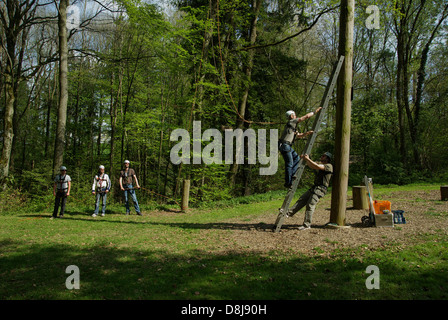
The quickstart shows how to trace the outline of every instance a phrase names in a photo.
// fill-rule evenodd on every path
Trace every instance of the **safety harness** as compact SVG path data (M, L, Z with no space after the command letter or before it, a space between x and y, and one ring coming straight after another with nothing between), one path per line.
M288 121L286 125L288 128L288 129L292 130L293 134L293 137L292 142L287 141L280 139L279 140L280 143L282 144L286 144L292 146L296 138L296 135L295 135L298 129L297 130L297 125L295 126L290 123L290 121Z
M101 174L101 176L95 175L96 185L96 191L100 193L104 191L101 190L103 189L102 184L103 186L103 182L106 182L106 190L108 185L107 180L105 176L105 173Z
M58 174L59 178L59 181L57 183L57 191L60 192L66 192L68 189L68 185L67 188L62 188L63 184L66 183L68 184L68 182L64 180L66 180L66 175L63 176L59 175Z
M122 174L121 176L125 183L125 184L129 184L127 182L128 175L128 171L131 169L129 167L127 171L126 168L122 170ZM132 181L131 182L132 184Z

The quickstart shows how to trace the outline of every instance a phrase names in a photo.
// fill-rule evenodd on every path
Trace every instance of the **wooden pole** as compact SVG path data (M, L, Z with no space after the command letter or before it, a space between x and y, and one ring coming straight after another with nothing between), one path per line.
M190 184L190 180L183 180L183 187L182 194L181 209L182 211L186 211L188 209L189 199Z
M354 209L359 209L357 210L365 209L369 209L369 202L366 187L364 186L353 186L352 190L353 200L353 205Z
M353 51L354 18L355 4L355 0L341 0L340 16L339 55L345 56L345 60L340 75L337 88L336 123L335 134L335 157L331 207L330 222L341 226L345 225L345 220L347 197L349 166L350 142L351 120L352 77Z

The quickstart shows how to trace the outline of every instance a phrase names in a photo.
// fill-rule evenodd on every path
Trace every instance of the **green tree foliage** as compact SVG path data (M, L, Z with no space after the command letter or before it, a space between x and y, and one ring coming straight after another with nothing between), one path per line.
M118 174L124 160L129 158L143 188L140 201L172 202L179 199L183 179L191 179L191 200L193 205L282 188L284 164L280 156L277 174L270 176L259 176L260 165L242 164L236 170L234 184L228 182L229 164L172 165L169 152L176 142L170 141L170 133L177 128L191 130L193 121L201 120L202 129L215 128L224 133L225 129L283 129L285 112L291 108L301 115L318 107L337 54L339 1L299 1L295 0L261 1L258 16L253 1L207 0L183 0L167 2L132 0L115 1L113 7L99 6L95 0L74 1L81 10L81 27L69 33L67 130L64 163L74 175L74 193L88 192L98 165L103 164L113 180L115 200L120 201L121 195L117 187ZM380 10L380 29L366 29L368 1L358 1L355 17L354 80L352 114L350 184L358 184L366 173L378 183L408 183L420 179L446 178L448 119L446 95L448 88L446 61L448 54L445 44L447 30L443 7L436 1L375 1ZM14 132L7 193L16 192L24 199L44 199L51 188L54 145L58 103L57 32L54 7L46 5L36 12L46 19L35 20L21 40L28 53L21 57L24 68L41 64L41 68L27 70L16 89ZM312 156L325 151L334 152L334 101L333 96ZM6 113L7 51L0 49L0 135L4 134L5 124L12 124ZM399 70L406 70L405 80L408 105L397 100L397 82ZM406 34L408 61L398 60L397 49L401 30ZM244 121L236 114L248 87ZM255 15L257 36L253 44L250 37ZM310 130L310 120L299 125L301 131ZM312 180L312 171L306 171L304 186ZM300 152L306 141L297 141L295 148ZM4 44L9 36L2 32L0 40Z

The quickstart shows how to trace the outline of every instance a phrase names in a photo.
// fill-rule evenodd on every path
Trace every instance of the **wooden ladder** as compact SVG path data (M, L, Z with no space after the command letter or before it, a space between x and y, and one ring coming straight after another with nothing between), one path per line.
M344 56L341 56L339 60L333 68L331 77L329 79L320 107L323 107L316 117L312 129L313 133L308 141L302 154L310 154L317 136L320 126L329 103L329 101L337 81L338 76L345 58ZM298 168L294 175L292 184L288 191L282 206L279 211L275 224L274 232L279 232L282 226L292 200L300 181L305 168L306 162L302 159L299 160Z

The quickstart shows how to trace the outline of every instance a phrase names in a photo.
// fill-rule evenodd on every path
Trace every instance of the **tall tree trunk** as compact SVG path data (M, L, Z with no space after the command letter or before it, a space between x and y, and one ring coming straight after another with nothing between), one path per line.
M421 55L419 68L417 72L417 82L415 91L414 116L414 124L412 134L414 136L416 153L415 157L419 168L423 167L423 163L418 149L420 146L419 132L420 122L421 106L423 94L423 89L425 81L426 75L426 67L428 60L430 47L434 39L439 28L448 16L448 5L445 5L444 10L441 17L432 32L428 40L423 48Z
M102 131L102 121L103 123L102 114L102 96L100 96L100 104L98 118L98 128L97 147L97 161L101 162L101 136L103 132Z
M14 103L14 108L13 106L14 111L13 118L13 137L10 156L9 171L10 173L14 173L15 169L15 156L16 152L17 142L19 135L19 129L18 112L19 114L18 105L18 100L19 96L18 91L18 86L17 88L15 84L14 91L14 96L16 97Z
M16 81L15 80L13 84L14 92L14 96L17 97L19 96L19 86L21 82L22 68L22 61L23 63L25 49L27 45L27 40L28 36L29 28L23 28L21 35L21 40L20 49L18 53L17 64L16 68L14 72ZM14 102L13 127L13 137L11 150L9 170L14 172L14 162L16 150L16 143L19 136L19 120L18 105L18 101L16 98Z
M78 75L77 84L77 88L75 104L75 110L73 119L74 123L74 128L73 132L72 145L73 150L72 152L75 158L75 161L76 165L80 165L80 161L83 156L79 157L78 158L78 153L77 151L80 139L79 134L79 111L80 107L81 89L81 81L79 73Z
M13 80L11 73L13 72L8 64L6 67L5 80L5 90L6 102L4 112L4 122L3 141L3 145L2 154L0 160L0 182L3 188L6 186L6 179L9 175L9 169L13 138L14 134L13 126L14 110L15 100L14 89L12 84Z
M89 166L89 170L93 170L94 166L95 158L95 143L94 138L95 130L95 126L94 122L96 117L95 108L95 106L91 100L88 104L87 111L87 117L89 125L88 142L87 154L86 158L88 159Z
M15 88L18 81L15 69L17 63L16 48L18 37L18 30L17 21L10 21L9 25L2 26L7 28L5 32L6 36L6 62L4 80L5 84L5 101L3 125L3 143L2 154L0 160L0 183L3 189L6 187L6 180L9 176L11 156L13 147L14 131L14 116L16 100ZM12 16L16 10L20 13L20 12L15 3L8 3L6 7L8 12L2 12L2 14L7 14Z
M416 138L414 134L414 119L409 100L410 84L410 80L409 65L410 63L408 58L410 49L408 47L406 50L405 59L403 67L402 78L403 79L402 88L403 92L402 93L403 100L405 113L407 117L411 142L412 149L414 158L414 165L418 165L419 160L418 152L418 148ZM409 41L408 44L409 47Z
M400 139L400 154L402 163L406 165L406 153L405 136L404 113L404 99L407 99L407 96L404 96L403 92L404 82L404 78L403 76L405 59L404 57L405 53L404 46L404 34L402 30L398 35L397 44L397 55L398 59L397 64L397 71L396 94L398 114L398 120Z
M67 8L69 4L69 0L61 0L58 10L59 49L59 101L57 123L54 154L53 169L54 173L58 172L60 167L63 163L63 159L65 148L66 123L67 115L68 93L68 58L67 35L66 20L67 22Z
M128 132L126 124L126 115L130 105L131 101L131 93L138 68L141 53L142 45L138 49L137 56L135 60L135 64L131 74L130 73L130 66L128 63L126 64L127 72L127 87L125 103L123 109L122 98L122 94L120 95L120 99L122 119L122 135L121 154L122 162L124 161L124 157L129 155L129 146L127 143L127 136ZM127 52L131 52L130 48L131 44L129 44L129 49L128 47ZM122 67L122 74L124 74L124 67Z
M248 139L244 139L245 153L245 163L243 166L243 190L242 194L243 196L247 196L253 193L252 182L252 169L253 165L248 163L249 151L249 146ZM250 127L248 123L246 123L245 126L246 130ZM247 113L248 119L250 119L250 116L249 112Z
M110 149L109 168L111 175L113 184L115 181L114 166L114 162L113 162L115 154L115 138L116 126L117 116L116 99L114 102L114 91L113 87L114 83L114 71L112 70L110 82L110 119L111 123L110 140Z
M345 55L344 65L341 70L337 86L337 107L336 111L335 150L334 176L333 181L330 222L335 223L340 226L345 225L345 218L347 197L349 166L350 145L351 101L352 82L353 46L354 18L355 4L355 0L342 0L341 5L339 43L339 55Z
M425 17L424 12L427 12L431 2L424 0L415 2L402 0L396 2L395 8L397 12L397 17L394 22L397 36L397 54L398 58L397 75L397 105L399 118L400 134L400 151L403 163L406 163L405 133L404 122L405 115L408 122L408 127L413 155L413 163L416 168L420 170L421 166L419 139L419 132L418 128L419 124L421 96L428 50L437 29L446 18L447 8L446 3L442 15L432 32L423 50L418 75L417 85L415 88L415 96L413 109L410 104L409 99L410 73L408 69L411 65L416 43L421 33L419 28L424 22Z
M237 116L236 125L237 129L242 129L244 125L244 121L243 120L245 116L248 97L250 86L251 77L255 54L255 50L249 50L247 61L245 67L245 76L244 87L242 95L240 100L238 109L239 115ZM253 0L252 4L253 10L253 17L251 23L250 34L249 38L250 46L253 46L255 44L257 37L257 23L260 10L262 2L261 0ZM231 185L234 186L239 165L236 163L235 159L236 155L242 150L235 150L234 160L230 168L229 176Z
M53 90L52 88L51 90L51 83L49 80L48 85L48 92L47 111L46 115L45 134L44 159L45 158L46 160L48 153L48 149L50 141L50 137L51 115L51 111L53 104L55 94L57 85L57 76L55 72L53 80L54 80Z
M206 31L204 35L203 46L201 56L201 62L198 67L197 72L195 70L195 75L194 80L197 85L199 82L193 103L192 110L192 115L187 123L188 128L191 129L194 121L201 121L203 108L205 89L202 83L205 81L206 73L202 73L203 67L209 60L208 56L209 50L213 36L214 21L218 12L217 8L218 2L210 0L209 3L209 11L206 18L210 21L210 27ZM178 166L177 176L174 189L174 193L173 197L175 197L180 187L183 170L183 163L180 163ZM196 168L203 166L203 164L193 164L193 167ZM191 179L190 172L187 175L187 179ZM193 157L193 154L190 155Z
M157 180L157 192L161 193L160 192L161 187L160 182L161 170L161 166L163 150L164 127L165 117L165 111L168 106L168 101L165 102L164 99L164 91L162 86L161 97L161 126L159 142L159 152L158 159ZM167 96L165 99L168 100ZM162 83L163 85L163 81L162 79Z

